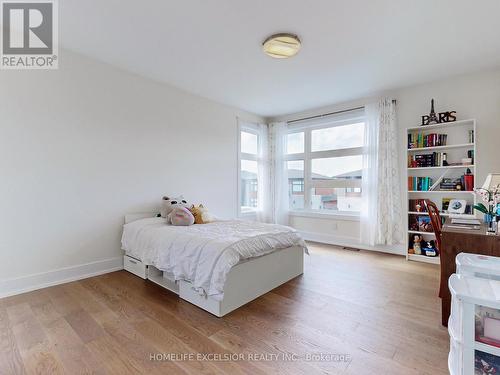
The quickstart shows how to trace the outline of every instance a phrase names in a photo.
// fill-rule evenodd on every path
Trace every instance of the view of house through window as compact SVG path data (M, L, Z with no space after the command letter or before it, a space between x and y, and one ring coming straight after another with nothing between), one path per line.
M292 127L287 137L287 160L289 204L290 210L319 210L329 212L360 212L362 204L362 197L361 193L363 146L365 131L365 124L359 117L353 120L331 121L309 126L305 125L301 126L299 132Z
M239 184L240 206L240 212L243 213L255 212L258 206L258 196L259 182L258 177L259 173L259 148L260 138L258 126L253 124L245 124L241 126L240 133L240 179Z
M287 162L288 181L289 183L290 208L299 209L304 209L304 194L305 190L304 179L304 160L291 160Z
M241 202L242 212L255 209L258 205L258 168L257 161L247 160L241 160Z

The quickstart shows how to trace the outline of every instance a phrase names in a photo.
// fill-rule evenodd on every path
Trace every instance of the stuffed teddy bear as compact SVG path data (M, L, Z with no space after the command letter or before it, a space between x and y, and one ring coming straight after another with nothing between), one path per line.
M160 213L162 218L168 218L168 216L172 211L174 208L179 207L183 207L187 208L190 206L187 202L182 195L179 197L175 198L171 198L164 196L162 199L162 203Z
M167 224L182 226L194 225L194 217L190 211L188 207L190 206L181 194L181 197L174 198L170 198L165 196L162 199L161 216L167 219Z
M209 213L207 208L206 208L201 204L200 203L197 207L193 205L191 206L190 210L193 215L195 219L195 224L203 224L208 223L214 221L214 219Z

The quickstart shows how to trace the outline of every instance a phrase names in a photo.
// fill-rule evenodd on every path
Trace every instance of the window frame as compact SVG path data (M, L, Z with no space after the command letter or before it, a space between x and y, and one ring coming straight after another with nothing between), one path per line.
M262 133L259 128L259 124L238 120L237 133L237 217L256 217L259 208L258 203L256 208L248 210L242 210L241 199L242 186L241 183L241 160L257 161L257 167L261 168L262 161L259 155L262 145ZM241 150L241 132L251 133L257 136L257 154L243 153ZM257 198L259 195L259 173L257 173Z
M342 118L333 117L310 121L300 121L295 124L288 124L288 134L304 132L304 153L284 154L285 161L298 160L303 160L304 164L304 209L290 209L289 214L293 216L326 218L334 216L335 218L345 220L359 220L360 212L352 211L332 211L311 208L311 189L317 187L326 187L324 182L314 182L312 179L312 159L360 155L365 153L365 146L321 151L312 151L312 131L322 129L355 124L361 122L365 123L365 135L367 125L365 116L363 110L363 114L359 113L355 113L350 116L339 116ZM362 188L362 179L356 179L354 184L350 183L348 187L347 181L331 181L336 185L327 187L340 187Z

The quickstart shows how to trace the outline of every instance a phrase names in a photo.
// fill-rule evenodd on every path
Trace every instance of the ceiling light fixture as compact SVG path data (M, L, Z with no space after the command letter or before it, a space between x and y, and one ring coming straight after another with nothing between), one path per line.
M263 43L263 51L268 55L274 58L288 58L293 56L297 54L301 47L301 42L297 35L292 34L288 33L281 33L272 35L266 39Z

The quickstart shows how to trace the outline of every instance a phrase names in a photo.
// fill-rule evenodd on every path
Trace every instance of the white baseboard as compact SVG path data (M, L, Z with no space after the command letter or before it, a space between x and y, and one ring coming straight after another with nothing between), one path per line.
M326 234L322 233L299 231L302 236L305 240L310 241L334 245L345 247L349 247L356 248L364 250L376 251L393 254L400 255L406 255L405 249L405 245L385 246L371 246L363 244L360 242L359 238Z
M0 298L6 297L31 291L78 280L103 274L116 271L123 269L123 257L117 257L115 258L107 259L79 265L67 267L51 271L4 280L0 280Z

